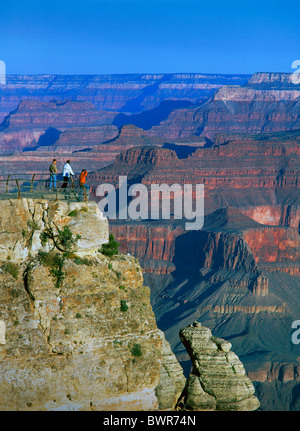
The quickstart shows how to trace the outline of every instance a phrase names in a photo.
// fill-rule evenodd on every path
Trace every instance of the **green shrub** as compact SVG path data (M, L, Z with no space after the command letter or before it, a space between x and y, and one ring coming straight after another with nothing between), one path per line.
M47 243L49 239L49 236L46 231L43 231L40 235L40 239L42 246L45 246Z
M53 250L48 252L44 252L40 250L38 253L38 259L41 264L48 267L54 267L57 265L58 257L58 252L56 252Z
M79 211L78 209L75 209L69 213L68 216L71 217L76 217L78 215Z
M65 252L71 250L74 244L75 245L81 237L79 234L74 237L69 227L70 226L64 226L62 230L59 230L58 237L58 242L60 246Z
M47 226L43 232L41 233L40 238L42 245L46 245L46 244L50 238L52 240L54 245L58 252L52 251L48 252L48 253L40 251L38 257L41 263L49 268L51 274L55 280L55 284L57 288L60 288L64 279L66 274L63 270L64 263L66 258L70 258L72 254L71 250L73 247L81 237L80 235L74 236L68 226L64 226L63 229L60 229L56 226L59 234L54 234L53 228L51 226ZM75 262L81 264L87 264L85 260L83 263L79 257L81 263Z
M16 279L18 278L19 274L19 270L20 270L18 265L17 264L10 261L8 261L2 266L2 270L9 273Z
M69 226L64 226L63 229L59 229L56 225L59 234L54 234L53 227L49 226L41 233L40 238L42 244L44 247L50 238L53 241L55 248L64 253L69 252L78 241L82 237L79 235L73 236Z
M78 265L81 265L92 266L93 264L89 259L85 258L81 258L77 256L73 258L73 262Z
M133 347L130 350L130 351L132 355L138 357L143 355L141 347L139 343L134 343Z
M27 231L24 229L22 229L22 234L23 238L27 238L28 236L28 231Z
M113 234L110 234L109 237L109 242L105 244L102 245L101 249L99 249L100 252L106 256L111 257L119 253L119 244L115 239Z
M118 280L119 278L119 281L122 277L122 273L119 271L115 271L115 273Z
M58 252L53 251L47 252L39 251L38 256L38 258L41 264L48 267L50 273L54 279L56 287L60 288L63 281L66 275L66 274L63 270L63 268L65 260L65 255Z
M120 309L122 312L126 312L128 310L128 306L126 302L126 300L122 299L120 302Z

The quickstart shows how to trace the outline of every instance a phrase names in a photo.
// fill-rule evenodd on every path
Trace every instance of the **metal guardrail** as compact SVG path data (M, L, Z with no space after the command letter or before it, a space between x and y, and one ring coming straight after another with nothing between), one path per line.
M70 200L80 201L83 195L85 203L89 198L89 194L85 187L79 185L79 179L74 178L71 176L68 182L63 181L62 176L57 175L56 186L50 189L50 175L45 176L41 174L10 174L6 177L0 175L0 198L12 198L31 197L51 199L55 198L55 200L65 199ZM66 185L66 188L61 186Z

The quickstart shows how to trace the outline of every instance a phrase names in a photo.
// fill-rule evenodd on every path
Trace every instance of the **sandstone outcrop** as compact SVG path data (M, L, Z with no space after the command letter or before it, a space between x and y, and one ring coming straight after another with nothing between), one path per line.
M75 203L28 199L1 200L1 214L0 303L0 410L144 410L173 409L185 383L182 369L157 325L151 305L149 288L143 285L143 277L140 265L134 257L126 255L106 256L100 252L101 245L108 242L108 225L95 202ZM57 233L63 230L66 226L77 240L72 248L66 248L64 254L59 251L66 242L54 240ZM43 233L51 231L47 245L43 240Z
M188 352L193 364L193 368L187 380L182 401L186 409L193 410L257 410L260 404L258 400L254 395L254 388L252 383L245 373L243 365L238 358L231 350L231 344L225 340L212 336L211 331L196 321L194 324L184 328L180 331L180 337Z
M27 274L25 287L21 276L16 280L4 271L1 274L1 283L7 287L1 289L1 318L6 324L5 344L0 346L1 366L0 385L1 389L0 406L1 410L140 410L157 409L159 404L154 390L160 381L161 355L161 339L149 301L149 289L142 286L142 274L136 270L137 264L133 258L102 259L93 257L89 259L88 267L68 259L65 264L65 277L62 287L58 289L48 268L34 261L30 270ZM117 274L122 274L122 281L118 278Z
M108 221L102 214L95 202L86 202L50 201L46 199L36 199L20 198L22 199L0 200L0 223L1 227L0 236L0 259L4 260L8 259L14 262L20 263L30 256L36 256L39 250L48 250L47 246L43 247L40 236L46 226L51 225L56 233L65 226L68 226L73 234L82 236L78 242L78 254L83 255L87 254L91 255L95 254L102 244L108 241Z
M160 381L156 389L156 394L158 399L159 405L159 410L170 410L175 408L185 386L186 380L184 376L182 368L178 362L176 357L172 351L170 345L166 340L162 332L162 365L160 373Z

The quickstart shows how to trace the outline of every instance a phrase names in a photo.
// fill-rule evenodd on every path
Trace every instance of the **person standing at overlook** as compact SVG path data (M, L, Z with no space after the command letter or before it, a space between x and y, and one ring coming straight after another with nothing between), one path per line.
M50 177L50 182L49 187L51 192L52 190L52 186L55 190L57 183L57 174L58 170L56 165L58 160L54 159L53 160L50 166L49 165Z
M79 188L80 186L79 198L81 198L83 189L85 192L85 197L86 195L86 191L89 191L89 187L90 186L86 185L87 171L84 169L83 169L80 175L79 180Z
M70 165L70 159L69 161L68 159L63 168L63 183L61 187L62 188L67 188L68 181L71 176L74 176L74 173Z

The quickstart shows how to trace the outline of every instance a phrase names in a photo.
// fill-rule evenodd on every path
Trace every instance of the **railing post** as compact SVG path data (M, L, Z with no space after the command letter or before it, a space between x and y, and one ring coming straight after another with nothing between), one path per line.
M6 193L8 193L8 185L10 177L10 175L9 173L6 183Z
M18 199L22 198L21 197L19 184L17 179L15 180L17 185L18 191Z
M36 174L34 174L31 180L31 184L30 191L31 193L33 189L33 182Z

